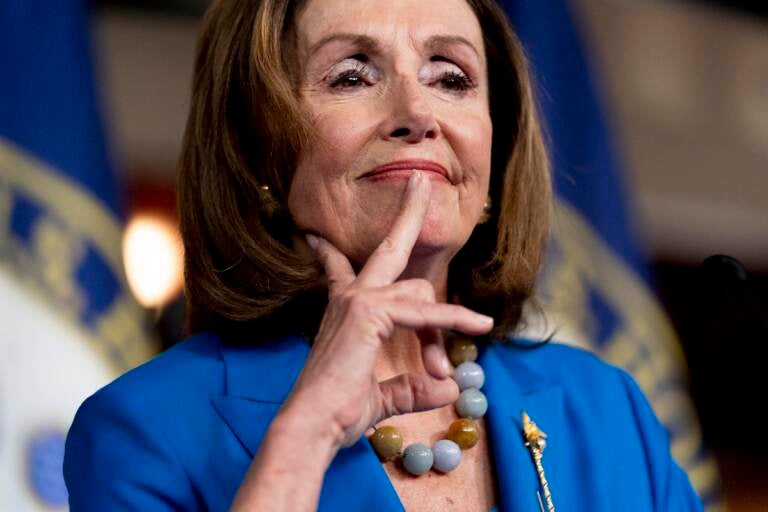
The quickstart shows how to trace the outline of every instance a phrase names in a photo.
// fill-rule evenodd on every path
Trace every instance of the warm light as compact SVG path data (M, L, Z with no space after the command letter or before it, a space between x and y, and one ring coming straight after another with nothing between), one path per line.
M182 286L183 264L181 247L177 231L170 220L161 216L147 215L138 215L129 222L124 234L123 245L123 257L128 283L136 298L144 306L150 308L161 306L178 293Z

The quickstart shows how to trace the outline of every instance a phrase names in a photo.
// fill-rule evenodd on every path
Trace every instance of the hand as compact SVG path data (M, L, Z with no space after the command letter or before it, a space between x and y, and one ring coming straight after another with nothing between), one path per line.
M325 418L333 426L337 448L353 445L365 431L377 422L394 415L439 408L455 401L459 393L457 385L450 377L451 369L440 336L435 334L437 329L453 329L473 336L487 333L492 327L493 319L458 305L436 303L435 292L430 282L423 279L396 281L407 266L411 252L420 232L429 203L431 182L418 171L410 178L404 194L403 206L390 232L372 254L357 276L348 259L326 240L308 234L308 240L324 267L328 278L329 302L306 363L295 385L287 404L296 405L303 415ZM401 374L382 382L375 380L374 367L381 347L392 335L396 327L411 329L421 333L423 364L428 373Z

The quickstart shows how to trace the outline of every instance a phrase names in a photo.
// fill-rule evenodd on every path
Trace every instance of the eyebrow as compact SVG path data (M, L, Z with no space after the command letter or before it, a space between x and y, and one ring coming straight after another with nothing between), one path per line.
M367 35L345 32L339 32L325 36L311 46L308 54L310 57L322 47L331 42L339 41L352 43L366 51L372 53L381 53L381 47L377 40ZM428 49L433 50L440 47L452 45L461 45L470 48L480 59L480 53L470 41L462 36L454 35L439 35L430 36L424 46Z
M457 45L465 46L472 50L479 59L480 57L480 53L470 41L462 36L454 35L434 35L429 38L425 44L425 47L431 50L444 46Z
M378 54L380 46L377 41L370 36L359 34L343 32L330 34L322 38L310 47L308 55L311 56L324 46L332 42L340 41L352 43L366 51Z

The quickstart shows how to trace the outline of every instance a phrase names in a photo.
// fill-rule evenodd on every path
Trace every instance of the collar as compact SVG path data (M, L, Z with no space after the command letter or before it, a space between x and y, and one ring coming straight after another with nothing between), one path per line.
M289 395L295 381L302 370L310 349L309 341L301 336L289 336L276 341L261 345L236 345L220 340L219 351L225 367L225 394L230 397L273 404L282 404Z

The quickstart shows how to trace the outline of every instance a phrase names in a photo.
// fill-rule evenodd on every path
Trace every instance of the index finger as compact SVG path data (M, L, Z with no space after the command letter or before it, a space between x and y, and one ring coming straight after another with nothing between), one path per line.
M394 222L393 227L369 258L360 272L357 282L365 286L375 287L390 284L396 280L406 268L410 255L418 237L429 205L431 190L431 184L428 178L422 172L416 171L410 176L402 203L403 207Z

